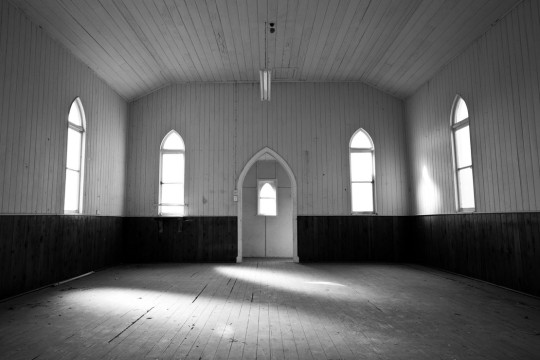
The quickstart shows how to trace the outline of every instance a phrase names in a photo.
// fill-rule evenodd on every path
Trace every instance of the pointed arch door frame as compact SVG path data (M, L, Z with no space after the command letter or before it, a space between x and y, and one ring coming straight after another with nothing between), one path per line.
M237 263L242 262L243 258L242 252L243 236L242 228L243 224L243 195L242 193L244 180L249 170L263 155L267 154L275 158L278 163L283 167L289 176L291 183L291 193L293 208L292 212L293 250L293 261L299 263L297 239L297 182L294 173L286 161L275 151L268 147L264 147L251 157L244 167L239 176L237 181L236 188L238 195L237 201L238 217L238 226L237 230L238 238L238 254L236 260Z

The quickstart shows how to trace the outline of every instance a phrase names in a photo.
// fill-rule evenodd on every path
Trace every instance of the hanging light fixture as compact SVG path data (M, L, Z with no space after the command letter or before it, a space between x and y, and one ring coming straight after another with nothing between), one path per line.
M270 101L271 81L271 70L267 69L262 69L264 70L260 70L260 83L261 101Z
M267 39L268 32L274 34L276 30L275 27L275 23L266 21L265 24L265 57L264 61L265 61L265 68L260 70L260 89L261 101L270 101L271 97L271 78L272 72L269 68L269 66Z

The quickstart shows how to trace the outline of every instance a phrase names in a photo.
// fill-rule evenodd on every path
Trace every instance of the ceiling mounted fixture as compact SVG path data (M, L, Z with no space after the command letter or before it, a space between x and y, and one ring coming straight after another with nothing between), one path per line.
M261 97L261 101L270 101L271 79L271 70L267 69L262 69L264 70L260 70L260 85Z
M269 61L267 41L267 37L268 33L273 34L276 32L275 23L266 21L265 24L265 60L264 69L260 69L260 91L261 101L270 101L271 95L271 82L272 72L269 65Z

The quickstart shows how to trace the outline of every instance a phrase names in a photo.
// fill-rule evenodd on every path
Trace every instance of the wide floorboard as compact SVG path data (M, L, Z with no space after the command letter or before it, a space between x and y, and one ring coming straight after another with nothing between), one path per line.
M71 282L45 289L0 303L0 359L166 359L170 358L209 359L540 359L540 300L477 281L423 267L391 264L298 264L276 260L253 259L240 264L162 264L128 265L111 268Z

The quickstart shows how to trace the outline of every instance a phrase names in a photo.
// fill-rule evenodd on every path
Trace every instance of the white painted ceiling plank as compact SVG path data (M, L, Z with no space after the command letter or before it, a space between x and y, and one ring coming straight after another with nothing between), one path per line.
M458 55L495 21L522 0L347 0L62 0L9 0L90 67L126 99L137 98L168 83L199 81L258 81L258 70L265 65L265 21L275 21L276 33L267 35L267 57L274 72L287 79L295 74L294 81L362 81L399 97L406 97L434 74L452 58Z

